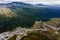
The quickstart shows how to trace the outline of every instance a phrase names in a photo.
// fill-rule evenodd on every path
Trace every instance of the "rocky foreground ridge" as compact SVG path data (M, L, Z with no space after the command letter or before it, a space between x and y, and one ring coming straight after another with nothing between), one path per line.
M11 31L1 33L0 36L0 40L60 40L60 18L55 18L53 19L49 20L51 21L45 22L39 21L35 22L34 26L31 28L24 28L18 27L15 29Z

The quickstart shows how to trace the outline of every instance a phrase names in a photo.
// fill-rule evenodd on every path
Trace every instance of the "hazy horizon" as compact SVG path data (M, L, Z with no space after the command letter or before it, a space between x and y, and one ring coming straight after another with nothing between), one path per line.
M0 0L0 3L5 3L16 2L28 2L26 3L36 4L40 3L44 4L53 5L60 4L60 0Z

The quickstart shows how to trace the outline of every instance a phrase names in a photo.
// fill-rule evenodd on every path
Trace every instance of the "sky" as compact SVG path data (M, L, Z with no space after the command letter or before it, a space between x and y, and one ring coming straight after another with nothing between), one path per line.
M60 4L60 0L0 0L0 3L7 3L15 1L16 2L25 2L33 4L38 4L39 3L51 5L56 4Z

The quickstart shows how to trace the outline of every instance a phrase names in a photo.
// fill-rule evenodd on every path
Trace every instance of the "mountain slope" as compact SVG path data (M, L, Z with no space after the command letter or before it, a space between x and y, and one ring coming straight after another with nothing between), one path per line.
M6 8L2 9L3 10L3 12L1 11L0 14L2 14L2 17L0 18L1 20L2 20L2 22L0 22L1 25L0 26L2 26L0 27L0 30L5 31L5 30L11 30L11 29L14 29L15 27L17 27L17 26L21 26L21 27L28 27L29 28L29 27L32 27L35 21L40 21L41 20L41 21L47 21L50 20L50 18L60 18L60 8L57 9L57 8L54 8L50 6L45 6L45 5L41 4L43 7L38 7L31 4L28 4L28 3L23 3L23 2L12 2L12 3L8 3L8 4L0 4L1 5L0 8L2 7L3 8L3 7L6 7ZM6 18L6 16L11 17L9 18L8 19ZM5 29L5 30L2 30L2 29ZM3 18L3 19L1 19L1 18ZM8 21L6 21L7 19ZM4 17L3 17L4 14ZM0 9L1 10L1 9ZM3 14L2 13L3 13ZM9 16L8 15L9 15Z

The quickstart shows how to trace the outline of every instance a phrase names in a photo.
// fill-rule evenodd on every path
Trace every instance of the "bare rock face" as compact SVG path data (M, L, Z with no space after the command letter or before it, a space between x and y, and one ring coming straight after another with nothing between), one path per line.
M57 21L50 20L52 21L45 22L39 21L35 22L34 26L31 28L24 28L18 27L15 29L11 31L1 33L0 36L0 40L60 40L59 38L60 32L59 33L60 28L59 28L54 25L49 24L51 23L54 22L52 23L59 25L55 22Z

